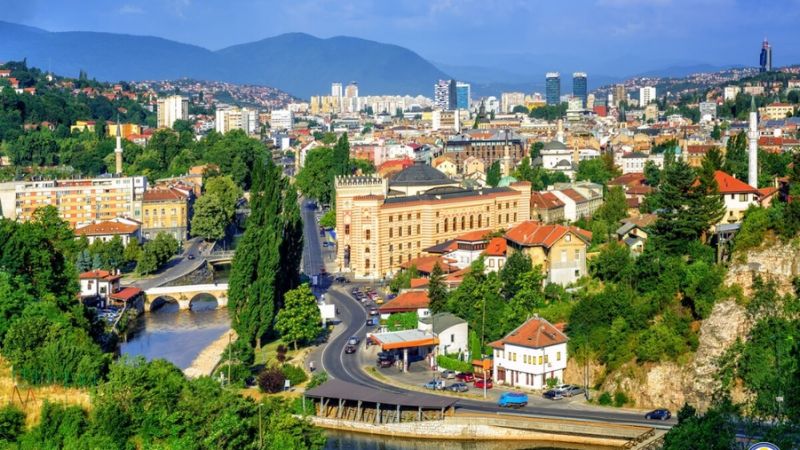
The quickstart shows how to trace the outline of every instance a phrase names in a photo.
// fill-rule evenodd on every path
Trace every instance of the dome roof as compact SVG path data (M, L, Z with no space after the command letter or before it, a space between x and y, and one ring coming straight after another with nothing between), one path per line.
M394 175L390 180L390 184L400 186L424 186L447 185L455 183L442 172L428 165L421 161L415 161L414 164Z
M512 183L516 183L518 180L514 177L509 175L501 178L497 186L498 187L507 187L511 185Z
M548 142L544 144L543 149L544 150L563 150L567 149L567 146L559 141L554 140Z

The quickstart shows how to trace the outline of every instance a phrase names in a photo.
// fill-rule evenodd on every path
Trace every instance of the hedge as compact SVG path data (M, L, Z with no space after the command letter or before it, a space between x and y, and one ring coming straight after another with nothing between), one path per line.
M442 355L438 355L437 358L437 363L440 368L442 368L462 372L472 372L472 365L467 362L461 361L457 359Z

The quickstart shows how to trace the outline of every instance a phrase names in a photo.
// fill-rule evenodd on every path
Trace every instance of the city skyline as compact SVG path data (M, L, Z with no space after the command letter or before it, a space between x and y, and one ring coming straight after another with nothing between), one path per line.
M800 50L792 45L793 25L800 16L798 0L786 0L768 3L716 0L688 3L681 0L657 0L641 2L626 0L584 1L568 5L532 4L525 2L481 2L465 1L409 2L391 5L363 0L336 2L325 0L306 0L289 4L269 2L248 3L238 0L221 5L201 0L174 0L166 2L151 0L131 0L112 9L95 0L80 3L80 7L73 1L57 2L42 0L6 6L1 19L55 31L97 31L156 36L205 47L213 50L290 32L303 32L324 38L345 35L404 46L418 53L447 72L489 67L508 76L539 74L551 70L564 72L585 71L595 75L624 76L675 66L702 64L721 66L740 65L757 66L760 43L766 36L775 50L775 67L800 62ZM727 39L715 39L723 32ZM85 14L87 9L98 13Z

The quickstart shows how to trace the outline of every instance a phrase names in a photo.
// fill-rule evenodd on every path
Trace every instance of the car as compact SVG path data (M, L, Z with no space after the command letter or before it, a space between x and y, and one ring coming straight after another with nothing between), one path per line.
M342 276L337 276L336 278L335 276L335 281L340 283L345 284L349 283L349 281L346 277Z
M375 318L370 318L366 320L366 326L369 327L374 326L378 324L378 320Z
M371 308L369 312L370 316L375 316L379 315L379 310L376 308Z
M358 345L360 341L360 338L356 336L351 336L353 337L350 337L347 343L349 345Z
M462 382L456 382L445 388L448 390L454 392L466 392L470 389L469 388L467 384Z
M348 354L353 354L355 353L357 349L356 346L352 345L347 345L345 348L345 353Z
M493 387L492 380L490 379L484 379L480 378L475 380L473 384L475 388L482 389L487 388L485 389L490 389Z
M381 305L384 303L384 300L379 296L375 298L374 301L376 304Z
M671 414L669 410L663 408L659 408L649 412L645 414L645 419L650 420L667 420L671 418Z
M475 379L473 374L468 372L460 372L455 375L455 378L460 381L465 382L473 382Z
M394 359L392 358L381 359L379 358L377 362L378 367L383 368L385 368L392 367L394 363Z
M573 385L568 385L570 386L561 390L562 395L566 397L571 397L577 395L583 394L585 392L583 388L579 386Z
M454 379L456 375L455 371L451 370L445 370L441 372L441 377L447 379Z
M446 387L444 387L444 382L441 380L432 380L424 384L425 389L436 390L442 390Z
M552 389L558 391L563 391L572 386L569 384L559 384L554 386L553 385Z
M192 260L196 259L195 258L194 254L189 254L187 257L187 259Z
M543 397L547 399L554 400L558 400L563 399L563 395L562 395L561 391L557 391L553 389L551 389L543 393Z
M501 407L516 408L520 408L526 406L528 402L528 395L524 393L520 392L505 392L500 395L497 405Z

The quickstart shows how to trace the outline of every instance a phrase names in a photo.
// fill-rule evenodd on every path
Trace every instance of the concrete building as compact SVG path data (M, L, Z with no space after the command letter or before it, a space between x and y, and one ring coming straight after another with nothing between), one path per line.
M565 205L554 193L545 191L546 192L533 192L531 196L531 219L540 222L547 224L555 224L564 222L564 211Z
M521 135L505 130L483 130L479 132L469 132L454 136L448 139L445 144L444 153L452 158L459 168L467 158L474 157L482 160L487 169L496 161L502 161L506 154L507 147L511 165L515 167L528 153L527 142Z
M37 209L49 205L56 207L61 218L66 221L74 228L80 224L113 219L119 217L126 217L140 220L143 195L147 187L146 177L109 177L87 179L32 181L24 181L0 183L0 205L3 217L13 220L26 221L30 220Z
M173 188L166 189L155 189L145 192L142 204L142 235L145 240L153 239L160 233L168 233L180 241L187 239L189 230L189 224L191 217L191 205L193 198L193 193Z
M720 224L740 223L745 212L750 206L757 206L759 203L759 191L754 187L743 182L724 172L718 170L715 173L715 179L719 187L719 194L723 197L725 205L725 213L720 222Z
M110 294L118 291L120 287L120 276L104 270L94 270L79 274L80 290L80 294L81 298L98 298L102 300L106 300Z
M125 247L133 240L141 241L140 226L142 225L138 222L133 220L121 218L111 220L95 222L79 225L75 230L75 238L86 237L90 245L97 240L108 242L118 236Z
M781 120L787 118L788 115L794 112L794 105L786 103L775 102L760 108L758 108L758 112L762 120Z
M272 110L270 118L270 126L272 130L288 131L292 130L293 122L293 115L291 111L287 109L282 109L280 110Z
M431 332L440 339L437 353L443 355L457 355L466 357L469 351L468 338L468 323L463 319L447 312L418 318L418 329L424 332Z
M716 102L711 101L709 102L700 102L699 104L700 122L707 122L715 120L717 116L717 106Z
M656 88L652 86L639 87L639 106L643 107L657 99L657 95Z
M585 181L570 183L556 183L550 191L564 203L564 219L569 222L574 222L583 217L587 218L591 217L594 213L603 203L603 189L602 185Z
M586 254L591 238L591 233L576 227L553 224L544 224L533 221L525 221L509 229L504 236L511 252L520 251L530 256L533 266L540 265L546 274L545 282L567 285L576 281L587 274Z
M165 97L157 99L157 124L158 128L171 128L176 120L188 120L189 116L188 111L188 99L179 95Z
M439 171L418 161L389 180L368 176L336 177L336 199L337 271L351 273L357 279L381 279L396 272L403 263L422 255L423 250L470 231L508 228L530 217L530 182L516 182L507 187L475 189L465 189Z
M735 100L737 95L741 92L741 87L734 85L724 87L723 93L723 97L724 101L731 101Z
M342 83L332 83L331 88L331 96L336 98L340 98L343 97L343 90Z
M627 102L627 95L626 90L624 85L620 84L616 84L614 87L613 94L614 106L620 107L620 102Z
M232 130L239 129L245 131L246 134L251 135L255 134L258 130L258 124L257 111L246 108L228 107L230 108L217 108L215 115L215 130L219 133L224 134Z
M507 386L538 390L546 388L548 379L554 379L556 384L562 384L567 362L567 336L559 329L543 318L533 316L502 339L489 344L493 349L493 379L497 382Z
M520 92L505 92L501 94L501 103L500 107L502 112L509 113L513 110L515 106L526 106L526 97L524 93Z
M755 108L755 99L751 97L751 109L749 115L749 124L747 137L748 139L748 183L752 188L757 189L758 187L758 144L759 135L758 128L758 115Z
M765 39L763 40L759 60L759 72L768 72L772 71L772 48L768 41Z

